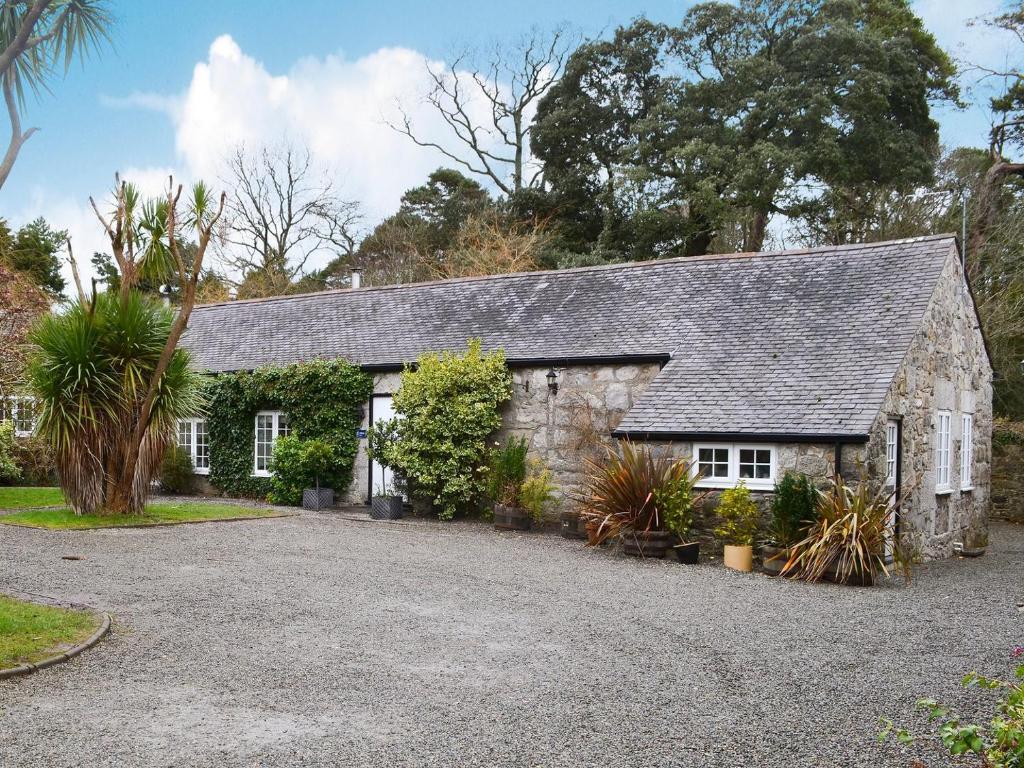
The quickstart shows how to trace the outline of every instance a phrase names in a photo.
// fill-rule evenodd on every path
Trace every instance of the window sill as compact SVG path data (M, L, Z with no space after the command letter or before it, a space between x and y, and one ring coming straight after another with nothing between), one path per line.
M32 436L33 432L31 431L15 431L13 435L17 438L27 438Z
M267 478L271 477L271 472L264 470L257 470L252 473L251 477Z
M961 493L968 493L973 491L974 490L974 486L972 485L968 485L970 486L964 486L960 488Z
M735 480L719 479L717 480L704 480L696 482L694 487L701 488L723 490L735 488L741 480ZM746 488L752 491L773 491L775 486L775 480L767 480L751 481L744 478L743 482Z
M194 475L200 475L204 476L209 475L210 470L207 468L194 468Z
M935 496L947 496L952 494L954 490L950 487L945 488L937 488L935 492Z

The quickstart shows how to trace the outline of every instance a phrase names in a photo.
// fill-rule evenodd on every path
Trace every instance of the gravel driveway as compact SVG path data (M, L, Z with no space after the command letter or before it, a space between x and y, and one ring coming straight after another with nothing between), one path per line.
M956 687L963 672L973 669L1008 673L1010 648L1024 641L1024 528L998 525L985 558L928 564L913 585L862 589L809 585L701 566L618 558L550 535L504 533L469 524L357 522L322 513L290 518L150 529L56 532L0 526L0 592L41 594L92 604L115 614L116 630L101 644L68 664L0 684L0 766L290 766L294 765L455 766L907 766L910 753L875 742L877 717L885 713L916 725L912 702L926 694L966 705L977 700Z

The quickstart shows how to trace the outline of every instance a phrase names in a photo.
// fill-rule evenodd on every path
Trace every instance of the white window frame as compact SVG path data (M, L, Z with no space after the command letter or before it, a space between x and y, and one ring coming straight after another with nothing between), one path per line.
M291 433L290 422L287 414L278 410L266 410L257 412L254 418L254 443L253 476L260 477L269 477L273 474L269 469L269 465L272 458L274 446L278 438ZM258 468L259 452L259 423L260 417L267 417L271 417L271 439L269 451L267 455L267 468Z
M28 396L10 396L2 403L3 407L0 413L0 421L9 420L14 427L14 437L28 437L32 435L38 420L38 414L36 410L36 401L34 397ZM26 403L30 405L30 415L29 420L31 425L28 430L18 429L18 422L24 418L19 413Z
M893 489L897 483L897 467L899 451L898 441L899 431L899 423L895 420L889 420L886 425L886 451L885 455L886 467L886 486Z
M961 421L962 430L960 448L960 490L965 491L973 490L973 413L963 413Z
M210 471L209 462L209 437L208 426L205 418L191 418L178 420L178 446L188 450L193 466L194 473L198 475L208 475ZM206 437L205 448L206 467L199 466L198 440L199 424L203 424L203 433ZM189 442L187 446L181 443L182 427L187 427Z
M727 449L729 453L727 477L701 478L695 483L697 487L722 489L735 487L741 480L750 490L774 490L778 472L777 461L778 450L774 444L760 443L694 443L692 447L692 467L691 472L694 477L699 476L699 465L698 458L700 449ZM743 478L739 476L740 450L768 450L770 454L769 478Z
M935 435L935 492L937 496L952 493L950 457L952 413L947 410L937 411Z

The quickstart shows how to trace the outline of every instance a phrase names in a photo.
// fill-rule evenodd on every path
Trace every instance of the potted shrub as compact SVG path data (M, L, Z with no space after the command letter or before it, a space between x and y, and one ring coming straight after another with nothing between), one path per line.
M521 505L521 492L527 471L527 443L525 438L510 437L505 444L492 452L488 474L488 492L493 505L494 528L510 530L527 530L531 527L532 519L530 512Z
M869 586L875 582L880 574L888 575L885 550L888 520L893 504L892 493L883 489L874 492L865 481L850 487L839 476L831 479L829 489L821 495L818 507L818 519L808 530L805 537L791 547L791 556L781 573L813 582L825 579L842 584ZM906 579L910 577L910 563L905 561L904 547L896 546L894 556Z
M691 501L680 504L684 498L689 500L691 484L691 462L671 457L666 451L656 453L647 445L638 446L627 440L621 442L618 449L609 446L607 456L603 462L587 459L588 475L583 488L575 494L588 530L588 545L600 545L616 539L621 540L626 554L643 557L663 558L671 545L674 535L668 528L670 516Z
M392 485L378 486L374 491L369 512L371 519L386 520L395 520L403 517L404 509L404 499L396 481Z
M321 440L309 440L302 447L302 463L308 476L314 479L315 487L303 489L302 505L304 509L317 511L321 509L333 507L334 501L334 492L332 488L321 488L320 483L321 477L328 472L334 461L334 452L330 445Z
M771 504L771 520L766 539L760 550L763 571L771 575L778 575L789 560L791 547L804 537L808 528L815 522L819 492L807 475L796 472L786 472L782 478L776 483Z
M689 539L694 520L693 513L696 504L707 495L707 491L694 497L694 483L696 479L690 471L691 465L685 462L676 463L675 470L667 475L662 485L654 491L653 499L664 518L666 530L672 535L675 542L673 547L677 560L684 564L697 564L699 560L699 542Z
M750 572L752 568L752 560L753 542L758 530L759 510L742 480L736 487L721 492L716 510L718 521L714 534L724 542L723 560L726 567L743 572Z
M554 500L555 486L552 481L552 472L538 459L533 459L529 462L526 476L520 488L519 501L521 506L528 514L534 524L540 525L544 522L545 513Z

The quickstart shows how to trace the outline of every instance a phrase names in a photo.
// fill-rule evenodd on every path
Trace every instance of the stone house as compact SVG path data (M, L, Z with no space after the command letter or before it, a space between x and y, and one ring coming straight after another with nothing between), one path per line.
M505 412L503 432L527 435L532 452L548 463L563 490L579 482L582 457L613 437L649 442L694 459L705 487L724 488L743 480L755 491L767 493L787 469L823 478L839 467L843 475L898 486L902 500L896 525L913 536L926 556L948 556L959 542L986 531L989 501L992 413L990 360L953 236L936 236L872 244L769 253L736 254L345 290L196 307L183 342L201 369L218 373L321 358L344 358L374 375L374 395L365 408L364 427L391 414L391 399L403 367L425 351L462 350L469 338L480 338L485 348L503 348L514 377L514 395ZM389 475L366 457L364 440L347 501L364 504ZM267 452L286 415L254 413L254 455ZM195 419L182 425L201 473L205 426Z

